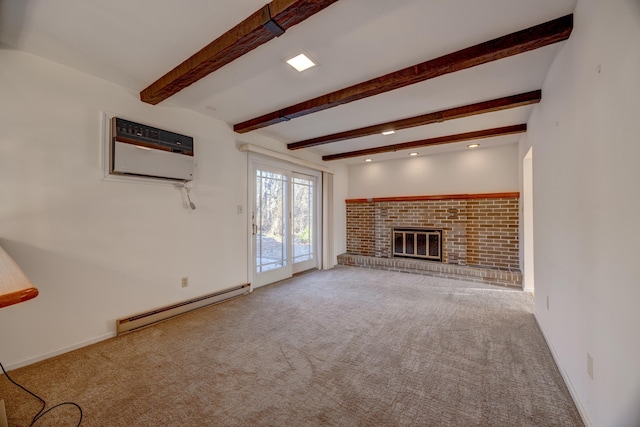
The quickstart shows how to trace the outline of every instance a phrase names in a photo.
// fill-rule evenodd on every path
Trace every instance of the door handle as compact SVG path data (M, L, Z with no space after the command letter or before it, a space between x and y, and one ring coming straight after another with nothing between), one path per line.
M254 221L255 221L255 212L252 212L252 235L256 235L257 233L257 226Z

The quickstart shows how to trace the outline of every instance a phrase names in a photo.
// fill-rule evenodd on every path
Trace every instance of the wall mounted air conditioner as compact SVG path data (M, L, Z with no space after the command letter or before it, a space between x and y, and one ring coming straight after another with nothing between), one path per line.
M109 174L156 178L179 181L188 181L193 179L194 165L194 157L193 138L168 131L122 119L117 117L111 117L109 160Z

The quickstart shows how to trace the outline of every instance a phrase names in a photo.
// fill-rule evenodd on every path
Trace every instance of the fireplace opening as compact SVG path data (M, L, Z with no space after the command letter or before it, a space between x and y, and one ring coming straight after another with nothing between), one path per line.
M442 230L432 229L404 228L393 229L393 239L392 244L394 257L400 257L431 260L442 262Z

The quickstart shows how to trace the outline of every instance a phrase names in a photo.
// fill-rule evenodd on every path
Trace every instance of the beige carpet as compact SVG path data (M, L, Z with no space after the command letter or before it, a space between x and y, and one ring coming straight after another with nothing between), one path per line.
M339 267L333 270L312 272L259 290L238 299L184 315L170 321L10 372L15 380L46 399L50 405L67 400L77 402L84 410L83 426L512 426L579 426L583 425L532 314L532 299L529 294L480 284L351 267ZM5 400L10 425L26 426L40 407L36 400L0 376L0 394ZM36 425L76 425L78 411L66 406L41 419Z

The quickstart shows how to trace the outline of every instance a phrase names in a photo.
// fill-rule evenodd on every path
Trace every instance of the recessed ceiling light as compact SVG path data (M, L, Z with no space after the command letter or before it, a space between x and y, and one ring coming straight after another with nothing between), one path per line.
M409 153L409 156L416 156L420 153L416 152L413 152Z
M298 71L301 72L312 67L316 65L312 60L308 58L305 54L302 53L286 61L287 63Z
M374 161L370 158L368 158L363 161L367 162L371 162Z
M382 132L382 135L390 135L395 133L395 131L393 130L390 130Z
M476 148L480 146L480 144L474 143L475 144L470 144L466 146L469 148Z

